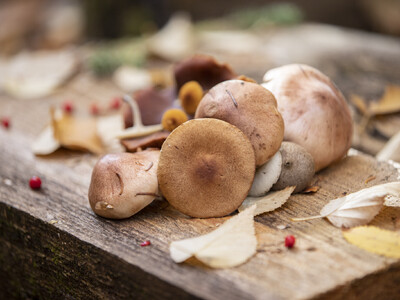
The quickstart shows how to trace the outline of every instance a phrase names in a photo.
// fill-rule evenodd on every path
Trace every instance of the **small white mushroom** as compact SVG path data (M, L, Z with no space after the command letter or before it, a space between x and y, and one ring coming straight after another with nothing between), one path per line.
M249 196L253 196L256 197L265 195L278 180L281 172L282 160L282 156L279 150L269 161L260 167L256 171L255 176L252 187L249 192Z
M160 150L147 150L142 152L130 153L109 154L102 157L96 164L93 170L90 184L88 197L92 210L97 214L103 217L115 219L121 219L130 217L152 202L159 194L157 176L157 170Z

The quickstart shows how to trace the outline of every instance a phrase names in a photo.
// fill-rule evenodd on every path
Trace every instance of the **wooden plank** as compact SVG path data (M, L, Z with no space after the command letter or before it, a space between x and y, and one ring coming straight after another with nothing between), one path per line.
M180 265L173 263L169 256L168 245L173 240L194 236L210 231L227 218L202 220L188 218L175 211L164 202L156 202L132 218L121 221L105 220L94 215L88 204L87 193L91 169L97 157L62 151L47 158L35 158L29 150L29 140L24 133L13 130L6 133L3 129L0 133L1 197L2 232L3 274L11 274L2 280L7 292L23 291L29 297L51 295L53 286L60 286L61 293L77 297L82 295L83 284L88 285L84 292L90 297L111 295L111 286L120 284L120 295L124 296L145 284L140 278L147 278L144 282L158 282L159 294L154 294L154 298L163 297L174 298L171 292L184 296L190 295L208 299L226 298L237 299L249 298L262 299L272 298L302 299L315 297L332 290L341 295L350 295L356 288L363 287L365 295L399 292L399 284L388 291L379 288L399 281L400 261L367 253L349 244L342 238L341 231L324 220L290 223L290 217L317 214L322 206L330 199L376 184L396 180L399 173L391 166L363 155L350 157L317 175L321 188L315 195L296 195L282 208L272 213L255 218L257 222L258 254L247 263L239 267L227 270L213 270L192 262ZM400 210L386 207L372 223L381 227L400 231ZM37 274L44 274L54 267L59 277L45 277L49 282L48 288L39 288L42 282L29 279L30 269L34 262L42 260L43 266ZM43 178L43 189L37 193L28 188L29 177L35 174ZM108 286L103 286L104 278L100 266L103 259L107 268L120 270L117 277L107 277ZM285 250L282 239L288 234L294 234L298 241L295 251ZM370 286L371 273L383 279L392 273L390 282L375 280L377 285ZM149 238L153 246L141 248L139 243ZM79 272L74 270L85 263L91 271ZM84 253L92 253L101 260L86 262L91 254ZM289 224L290 228L283 230L276 229L280 224ZM372 174L377 178L366 185L365 180ZM129 276L129 282L123 281L122 276ZM12 185L5 184L5 179L12 180ZM59 256L62 265L55 267ZM149 295L139 289L138 294ZM140 269L139 279L134 275ZM149 289L152 285L145 285L144 290ZM16 282L17 276L21 276L21 280ZM54 238L59 233L62 238ZM84 283L74 284L77 280Z

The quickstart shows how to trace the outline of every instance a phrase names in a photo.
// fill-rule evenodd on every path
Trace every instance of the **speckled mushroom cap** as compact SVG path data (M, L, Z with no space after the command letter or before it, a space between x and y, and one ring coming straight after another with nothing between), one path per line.
M157 148L134 153L128 153L108 154L102 157L96 164L93 170L90 184L88 197L92 210L97 214L107 218L118 219L127 218L131 216L142 209L154 200L154 194L158 194L157 169L160 152Z
M284 139L298 144L302 146L313 156L315 164L315 170L318 171L339 160L344 157L351 145L352 133L352 120L349 108L343 95L328 77L316 69L306 65L291 64L267 71L263 79L266 82L262 85L274 94L278 103L278 108L285 122L285 130Z
M276 105L276 101L273 94L258 84L240 80L229 80L221 83L212 88L202 99L196 111L195 118L214 118L223 120L236 126L246 134L254 148L256 159L256 165L260 166L267 162L279 149L283 139L284 129L284 123L282 117L278 111Z
M162 146L157 174L161 192L171 205L186 215L203 218L224 216L230 214L238 208L246 197L254 179L255 169L255 160L253 148L247 137L236 127L223 121L215 119L195 119L184 123L178 127L171 133Z

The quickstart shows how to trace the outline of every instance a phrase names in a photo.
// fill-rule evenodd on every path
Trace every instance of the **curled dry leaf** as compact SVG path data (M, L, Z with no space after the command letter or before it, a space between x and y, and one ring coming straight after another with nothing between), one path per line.
M400 258L400 235L395 232L378 228L374 226L359 226L349 230L343 231L343 235L346 240L350 243L360 248L369 252L374 253L388 257L396 258Z
M389 183L373 186L348 195L343 197L332 200L326 205L322 209L319 216L316 216L304 218L294 218L293 221L302 221L326 217L335 227L344 227L348 228L368 224L379 212L384 204L385 198L388 194L396 197L400 197L400 182L393 182Z
M60 143L63 146L70 149L88 151L99 154L103 152L104 148L102 142L100 138L97 134L97 124L95 118L79 119L72 116L68 114L63 114L60 119L54 117L54 110L51 111L52 117L52 123L54 131L54 136Z
M30 147L35 155L49 155L61 147L78 150L89 151L95 153L102 153L106 150L109 152L120 152L121 148L119 141L115 137L115 133L122 130L123 126L123 119L121 115L102 116L97 118L92 117L84 118L77 118L72 115L63 113L59 110L50 109L50 112L52 121L39 135L34 141Z
M400 86L393 85L389 85L385 87L385 92L381 99L375 102L371 102L368 109L370 113L374 115L381 114L388 114L398 112L400 111Z
M256 204L256 208L254 212L254 216L260 215L260 214L272 211L282 206L289 198L292 193L295 189L295 186L290 186L282 190L268 193L266 196L260 197L248 197L244 200L242 204L238 209L239 213L250 207Z
M193 256L210 267L215 268L227 268L237 266L245 262L256 253L257 240L255 235L254 222L254 213L257 206L254 205L228 220L212 232L195 238L172 242L170 246L170 253L171 257L175 262L180 263Z

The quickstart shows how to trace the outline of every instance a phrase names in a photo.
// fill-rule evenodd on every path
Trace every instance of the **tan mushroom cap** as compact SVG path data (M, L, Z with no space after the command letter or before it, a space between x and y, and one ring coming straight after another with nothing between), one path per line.
M253 146L256 157L256 165L260 166L267 162L279 149L283 139L284 129L284 123L282 118L276 107L276 101L273 94L258 84L239 80L229 80L221 83L212 88L203 98L196 111L195 118L214 118L223 120L237 127L246 134Z
M352 133L352 120L349 108L343 95L328 77L316 69L306 65L299 65L293 64L270 70L264 76L264 87L271 91L276 97L278 104L278 108L285 122L285 130L284 139L298 144L302 146L313 156L315 164L315 171L320 170L337 161L344 157L351 145Z
M158 179L161 192L171 205L186 215L203 218L224 216L230 214L238 208L246 197L254 179L255 169L255 160L253 148L247 137L236 127L223 121L215 119L195 119L182 124L171 133L162 146L158 170Z
M154 194L158 194L157 170L160 151L154 149L133 153L107 154L98 161L93 169L88 197L92 210L97 214L103 217L117 219L128 218L142 209L153 201L155 197L154 195L136 195L145 193Z

